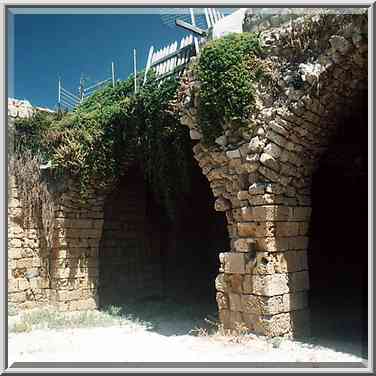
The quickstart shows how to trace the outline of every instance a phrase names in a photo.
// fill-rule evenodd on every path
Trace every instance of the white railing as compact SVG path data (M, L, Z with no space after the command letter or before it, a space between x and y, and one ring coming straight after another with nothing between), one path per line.
M200 46L206 39L192 35L187 35L181 39L180 43L175 41L164 47L156 51L153 46L150 47L143 80L143 84L145 84L149 70L154 70L156 77L155 79L160 82L172 76L180 77L192 57L199 55ZM115 87L115 72L114 63L112 63L112 77L95 83L88 87L84 88L83 80L80 81L79 91L77 95L69 91L62 86L61 80L59 80L58 99L58 104L59 108L65 108L69 110L73 110L85 99L93 94L98 90L111 83ZM204 26L207 36L215 38L215 34L223 33L223 29L235 31L232 19L235 15L226 16L219 10L215 8L204 8L204 13L206 25ZM134 71L135 83L134 92L137 93L137 85L136 56L134 51ZM190 10L191 25L196 26L195 16L192 7ZM236 17L237 25L240 21ZM218 28L219 32L215 30Z
M105 86L111 83L114 88L116 82L115 79L115 67L113 61L111 67L112 73L112 77L97 82L92 85L85 88L83 79L80 80L79 90L77 95L66 89L62 85L62 81L63 80L59 79L58 84L58 106L59 110L64 109L71 111L73 110L87 98Z
M182 72L192 56L196 55L195 47L193 37L194 36L190 35L182 38L178 47L178 42L176 41L165 47L155 51L153 45L150 49L147 63L144 75L144 83L146 82L147 76L150 69L154 70L156 76L156 80L161 80L172 75Z
M154 52L154 46L150 46L147 63L145 70L143 84L146 82L148 73L152 68L154 71L156 76L156 80L161 81L174 75L177 76L181 75L191 58L198 55L200 46L204 39L191 35L182 38L178 49L178 42L176 41ZM216 24L224 18L223 13L214 8L205 8L204 10L206 23L206 31L213 28ZM195 16L192 8L190 9L191 23L195 27Z

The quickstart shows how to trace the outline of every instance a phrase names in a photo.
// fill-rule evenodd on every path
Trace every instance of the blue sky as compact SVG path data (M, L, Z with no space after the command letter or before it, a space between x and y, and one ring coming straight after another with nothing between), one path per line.
M10 22L8 35L9 57L8 94L19 99L27 99L35 106L55 108L57 100L58 77L61 76L64 87L77 94L81 74L88 78L89 84L107 78L111 77L111 61L115 62L117 79L126 79L133 71L133 48L137 49L137 63L139 71L145 67L149 49L151 45L158 49L176 40L180 40L187 33L173 24L166 15L161 16L161 9L155 9L151 10L143 9L141 14L134 13L130 14L15 14ZM178 16L188 21L190 16Z

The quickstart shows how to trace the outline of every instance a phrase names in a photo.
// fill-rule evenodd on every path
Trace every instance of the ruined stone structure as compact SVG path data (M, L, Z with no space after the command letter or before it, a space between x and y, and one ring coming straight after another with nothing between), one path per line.
M303 335L307 332L309 319L307 293L309 289L309 279L307 259L308 232L311 209L310 195L312 175L332 136L338 131L337 125L344 111L356 111L358 102L367 94L367 41L364 37L367 31L366 16L353 16L349 22L341 15L328 17L317 15L311 19L312 36L319 35L311 54L301 55L307 25L297 20L294 24L264 31L262 35L265 45L272 47L266 59L276 65L277 89L273 94L268 87L258 87L258 107L247 124L255 131L236 132L230 123L224 125L224 135L216 139L217 147L207 147L200 141L194 146L193 151L202 171L206 175L216 200L214 209L225 212L232 249L220 254L221 268L216 281L217 297L220 319L226 327L233 328L242 323L252 330L270 336ZM182 115L181 121L190 128L192 138L200 140L200 129L198 124L196 106L200 83L195 80L193 73L187 73L180 99Z
M248 121L248 129L236 130L230 121L224 125L223 135L218 138L215 146L207 147L200 140L201 135L197 115L197 100L199 84L191 70L183 78L179 101L182 125L189 127L192 139L197 141L193 148L194 156L208 181L215 199L215 209L226 217L229 240L228 249L219 254L220 270L215 280L216 294L220 320L226 328L236 328L238 324L245 325L252 331L270 336L296 336L306 334L309 327L308 301L309 277L307 258L308 234L311 212L311 186L312 176L333 135L338 131L339 120L346 110L356 111L358 103L367 98L367 16L315 15L308 23L297 20L293 25L287 24L262 31L261 36L269 51L265 58L273 67L275 83L273 88L262 83L257 88L256 109ZM143 236L148 224L138 193L143 189L136 181L127 187L126 195L107 198L112 203L106 210L105 199L93 190L88 206L84 207L78 202L74 185L67 183L59 196L56 213L58 226L51 252L43 252L42 239L37 222L29 228L22 227L20 202L17 197L17 188L11 178L9 212L9 261L8 265L9 301L25 308L53 302L62 310L90 309L98 306L98 287L104 291L123 278L122 287L128 286L130 294L153 287L160 289L161 260L151 260ZM121 253L123 248L134 249L135 266L144 261L143 268L131 267ZM98 278L98 256L102 252L102 258L104 274ZM115 207L122 199L127 200L127 206ZM245 22L244 29L249 31L251 23ZM128 272L119 267L127 263ZM301 49L306 43L310 48Z

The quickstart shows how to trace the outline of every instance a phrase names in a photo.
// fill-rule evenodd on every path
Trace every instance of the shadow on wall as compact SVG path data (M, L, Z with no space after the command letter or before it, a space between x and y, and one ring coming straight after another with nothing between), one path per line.
M312 195L312 215L310 228L309 261L310 287L310 302L312 335L328 346L335 346L339 350L352 352L367 357L367 306L368 230L368 203L367 162L368 158L367 147L367 111L366 98L347 114L339 121L339 132L329 146L327 152L322 158L318 169L313 178Z
M111 304L119 305L141 301L172 301L195 305L209 302L215 307L215 290L214 281L219 269L218 253L229 247L229 242L224 214L214 212L214 200L208 183L197 166L192 169L192 189L190 195L182 195L177 207L175 219L170 220L165 211L156 201L145 181L139 168L135 165L121 181L117 189L105 202L103 233L100 248L100 273L99 298L101 307Z

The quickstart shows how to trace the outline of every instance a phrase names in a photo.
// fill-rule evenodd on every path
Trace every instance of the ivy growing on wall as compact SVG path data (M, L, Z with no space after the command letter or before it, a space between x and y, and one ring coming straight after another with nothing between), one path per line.
M46 162L49 161L56 171L76 177L80 185L82 199L86 199L86 190L92 185L104 190L113 187L125 171L124 167L130 158L138 160L157 199L164 205L169 215L173 218L176 199L189 189L189 180L192 157L190 140L186 129L180 125L177 114L170 111L169 104L177 92L178 81L173 78L159 85L155 80L150 80L136 95L132 95L133 80L131 76L128 80L118 83L115 88L109 86L98 92L88 99L72 113L62 114L53 114L37 113L29 119L23 119L16 122L16 149L19 154L30 151Z
M262 65L257 57L262 53L260 41L255 33L243 33L241 34L232 34L210 42L203 50L197 66L197 73L200 84L198 112L201 130L203 134L203 141L207 144L212 144L223 132L223 123L234 123L239 126L248 116L254 105L255 99L255 84L263 75Z
M170 104L175 98L178 90L179 82L175 79L169 79L160 84L151 77L135 96L133 94L133 77L117 83L115 87L109 86L99 91L85 101L72 113L47 114L38 112L31 118L16 121L16 151L21 154L27 151L53 166L55 173L69 174L78 180L83 201L91 185L103 190L113 187L126 171L125 166L130 159L138 160L157 199L167 210L170 217L174 216L175 204L182 194L189 191L190 170L193 165L191 142L188 135L188 130L180 124L178 114L172 111ZM244 33L231 35L209 43L202 51L198 64L198 77L201 82L198 111L205 143L211 143L223 132L222 123L230 121L244 121L254 106L254 84L262 74L262 69L255 57L261 53L260 42L254 34Z

